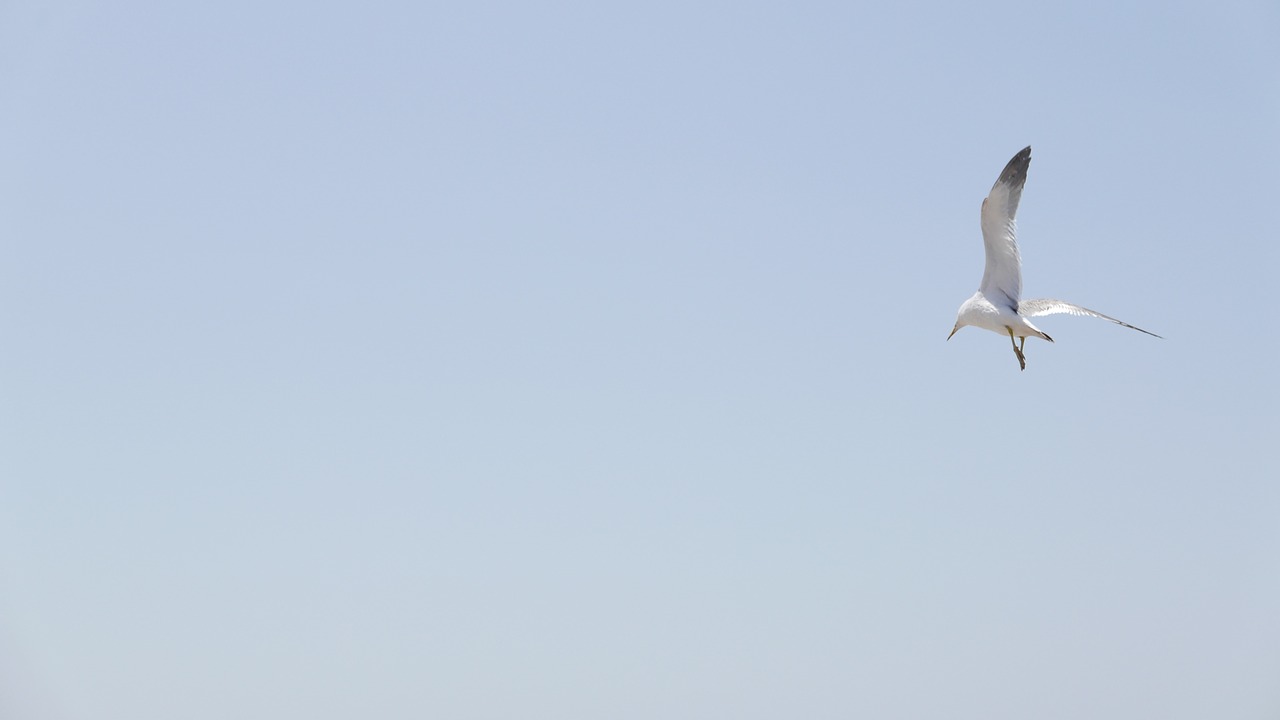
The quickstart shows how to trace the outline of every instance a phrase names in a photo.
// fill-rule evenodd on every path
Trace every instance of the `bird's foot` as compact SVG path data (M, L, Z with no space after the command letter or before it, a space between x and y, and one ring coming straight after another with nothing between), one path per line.
M1016 339L1013 328L1009 326L1005 326L1011 340L1011 344L1020 365L1021 370L1025 370L1025 358L1022 349ZM1024 345L1025 343L1025 335L1021 338Z

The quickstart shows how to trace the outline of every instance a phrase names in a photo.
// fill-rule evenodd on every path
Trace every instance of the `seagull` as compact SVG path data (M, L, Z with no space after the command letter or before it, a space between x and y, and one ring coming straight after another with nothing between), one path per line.
M1023 349L1027 337L1032 336L1051 342L1052 338L1031 323L1030 318L1055 314L1066 314L1100 318L1156 337L1160 336L1090 309L1055 299L1021 300L1021 261L1016 239L1015 216L1027 175L1031 154L1029 145L1016 154L1005 167L981 207L981 223L986 255L985 268L979 290L959 307L955 326L948 336L948 340L963 326L972 326L1009 336L1021 370L1025 370L1026 364Z

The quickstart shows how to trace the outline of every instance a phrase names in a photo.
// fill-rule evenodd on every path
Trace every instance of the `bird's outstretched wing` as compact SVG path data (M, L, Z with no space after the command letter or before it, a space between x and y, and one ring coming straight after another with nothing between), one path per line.
M984 239L986 261L980 291L989 301L998 302L1002 294L1012 308L1016 308L1021 292L1021 261L1016 239L1015 216L1026 179L1032 149L1028 146L1015 155L1005 167L982 206L981 213L981 226Z
M1034 299L1020 302L1017 308L1018 313L1025 317L1033 317L1056 314L1066 314L1099 318L1160 338L1160 336L1101 313L1079 306L1055 299Z

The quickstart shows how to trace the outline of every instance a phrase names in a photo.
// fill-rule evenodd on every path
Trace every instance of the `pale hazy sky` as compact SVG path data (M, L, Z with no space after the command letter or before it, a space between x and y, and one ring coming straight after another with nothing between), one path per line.
M0 5L0 713L6 720L892 718L939 720L1276 718L1280 713L1280 522L1275 303L1280 183L1280 11L1274 3L571 3L12 1ZM1027 296L1063 297L1164 335L1163 341L1089 318L1043 318L1056 344L1028 341L1025 373L1001 337L971 328L943 341L983 271L978 206L1008 158L1029 143L1035 150L1019 215Z

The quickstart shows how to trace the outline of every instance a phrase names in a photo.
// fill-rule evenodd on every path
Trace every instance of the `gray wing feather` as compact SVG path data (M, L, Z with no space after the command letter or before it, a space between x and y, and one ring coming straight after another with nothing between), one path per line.
M980 289L989 300L994 298L994 291L999 291L1005 295L1012 305L1016 305L1021 293L1021 261L1016 239L1016 213L1027 176L1032 148L1026 147L1014 156L1003 170L988 196L982 203L981 224L984 240L986 261Z
M1162 337L1155 334L1093 310L1055 299L1035 299L1019 302L1017 309L1018 313L1025 317L1033 317L1056 314L1064 314L1093 317L1102 319L1160 338Z

